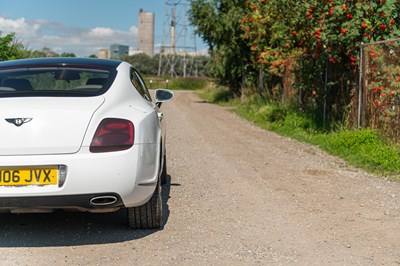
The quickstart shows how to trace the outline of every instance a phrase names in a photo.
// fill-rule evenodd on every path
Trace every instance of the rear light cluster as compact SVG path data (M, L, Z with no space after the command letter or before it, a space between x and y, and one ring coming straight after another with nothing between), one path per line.
M98 127L91 143L90 148L90 152L94 153L109 152L126 150L132 147L134 142L134 126L132 122L128 120L123 119L111 118L107 118L102 121Z

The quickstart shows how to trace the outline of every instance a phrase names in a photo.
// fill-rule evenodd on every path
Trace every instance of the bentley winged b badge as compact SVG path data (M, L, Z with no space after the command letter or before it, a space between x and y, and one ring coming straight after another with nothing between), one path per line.
M19 127L24 124L29 122L34 118L11 118L9 119L4 119L8 122L13 124L18 127Z

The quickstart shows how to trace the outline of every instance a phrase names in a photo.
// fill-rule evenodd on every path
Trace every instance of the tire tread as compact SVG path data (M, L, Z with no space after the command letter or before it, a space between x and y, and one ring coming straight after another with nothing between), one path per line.
M135 207L127 208L127 212L128 224L130 228L135 229L159 229L162 225L162 207L161 188L160 181L159 181L155 190L152 196L147 203L141 206Z

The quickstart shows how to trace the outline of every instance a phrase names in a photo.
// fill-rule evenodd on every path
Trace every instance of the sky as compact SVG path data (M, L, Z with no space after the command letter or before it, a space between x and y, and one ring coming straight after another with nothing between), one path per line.
M128 45L133 48L137 48L138 18L139 9L155 13L155 53L162 43L166 45L170 44L167 22L172 12L172 5L165 4L175 2L171 0L70 0L66 1L56 0L0 0L0 31L4 35L12 32L16 34L17 41L22 42L29 50L42 50L45 46L58 53L71 52L81 57L97 54L99 49L108 48L113 44ZM178 36L177 45L185 46L190 50L205 51L207 47L200 38L187 37L185 45L182 32ZM180 17L184 17L184 6L178 4L176 14ZM177 22L183 26L183 19ZM188 32L194 31L190 26ZM178 32L184 31L177 28ZM174 1L177 3L185 1Z

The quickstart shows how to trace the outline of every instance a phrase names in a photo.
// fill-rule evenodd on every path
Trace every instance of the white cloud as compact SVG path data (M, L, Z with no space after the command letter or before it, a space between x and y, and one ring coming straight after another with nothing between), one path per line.
M2 17L0 17L0 31L5 33L9 33L13 32L18 33L18 37L23 38L29 38L35 36L40 30L40 24L36 23L26 23L28 22L24 18L20 18L15 20L9 19Z
M97 54L99 48L107 48L114 44L119 44L128 45L132 47L136 47L137 34L138 28L133 26L127 31L123 31L105 27L97 27L89 29L69 27L65 25L44 20L26 21L26 18L19 18L14 20L0 17L0 31L6 34L14 31L18 40L26 44L28 49L39 50L44 47L48 47L54 51L59 53L66 52L72 52L80 56L87 56L91 54Z
M109 28L96 27L96 28L90 30L89 32L89 36L97 38L98 37L102 38L105 37L109 37L113 36L113 35L115 31L113 29Z
M132 26L129 31L130 33L136 36L138 35L138 28L134 26Z

